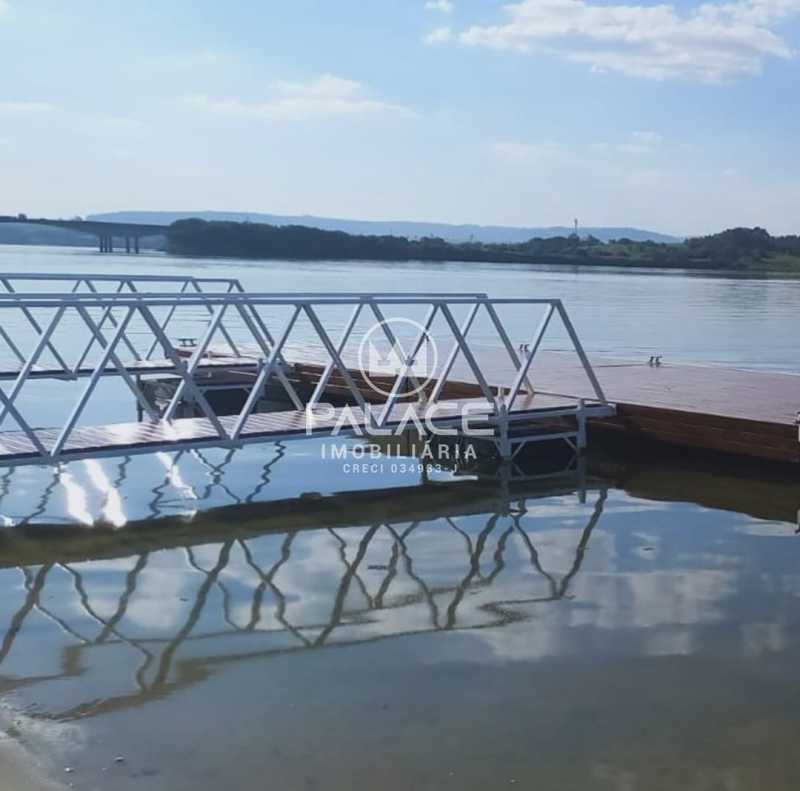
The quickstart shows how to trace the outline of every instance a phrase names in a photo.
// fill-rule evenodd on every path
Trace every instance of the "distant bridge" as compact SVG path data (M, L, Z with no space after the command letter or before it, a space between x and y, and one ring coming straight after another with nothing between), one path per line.
M97 236L99 251L103 253L114 253L114 240L119 239L123 241L126 253L140 253L140 238L150 236L165 235L168 227L164 225L97 221L76 219L70 220L41 218L33 219L23 214L15 216L0 216L0 223L37 225L64 229Z

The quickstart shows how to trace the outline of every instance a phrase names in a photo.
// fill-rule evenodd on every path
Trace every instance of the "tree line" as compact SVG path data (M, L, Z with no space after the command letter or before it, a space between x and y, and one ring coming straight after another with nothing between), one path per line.
M174 222L167 230L167 250L173 254L268 259L339 259L401 261L411 260L516 263L560 263L564 264L698 268L769 268L800 269L800 236L773 237L763 228L737 228L676 243L639 242L626 239L603 242L593 237L580 237L575 234L566 237L534 238L522 243L498 244L475 242L452 242L436 237L413 239L396 236L357 235L296 225L280 226L256 223L221 222L190 219Z

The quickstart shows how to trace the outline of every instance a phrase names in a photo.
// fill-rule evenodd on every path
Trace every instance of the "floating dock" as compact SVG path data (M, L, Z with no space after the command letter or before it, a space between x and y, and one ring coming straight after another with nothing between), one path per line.
M633 441L654 440L680 447L723 453L743 457L795 464L800 463L800 441L798 422L800 411L800 375L769 373L717 367L673 364L666 362L658 366L640 362L594 359L593 368L609 400L616 408L615 416L590 421L590 428L598 432L612 432ZM544 354L534 375L537 391L551 396L566 395L572 398L590 397L586 385L559 354Z
M591 365L609 401L614 405L615 415L588 416L588 428L601 442L604 437L623 437L628 445L642 444L652 454L651 444L656 441L676 447L789 464L800 464L797 414L800 409L800 376L796 375L666 363L657 366L642 362L594 359ZM564 354L540 352L536 368L529 373L535 388L535 397L526 399L526 407L550 408L576 403L581 399L592 405L592 387ZM243 400L254 373L221 366L209 373L212 393L226 394L234 407ZM300 392L312 392L323 372L323 366L299 361L290 365L287 374ZM467 382L448 382L448 395L452 398L480 397L479 387ZM347 386L338 374L329 380L327 394L329 398L346 400ZM506 381L509 372L506 366L490 366L492 382ZM361 381L360 371L349 371L361 387L367 401L375 397ZM173 394L178 380L172 379L172 387L161 381L162 398ZM296 418L286 412L287 426Z

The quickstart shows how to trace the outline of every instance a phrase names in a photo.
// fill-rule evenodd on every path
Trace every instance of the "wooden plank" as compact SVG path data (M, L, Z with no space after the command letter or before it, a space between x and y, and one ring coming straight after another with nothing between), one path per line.
M610 401L623 404L662 408L698 414L759 421L792 426L800 407L800 376L710 367L666 364L658 367L641 364L607 362L595 365L595 371ZM538 361L533 373L534 385L542 392L560 393L574 397L592 398L593 394L584 373L563 355L549 353ZM493 381L503 381L502 370L495 365Z
M618 416L604 423L609 428L649 436L687 447L702 448L764 458L800 461L795 418L800 408L800 376L694 366L650 365L620 361L604 361L594 367L608 398L618 406ZM71 452L136 448L212 439L217 436L211 421L203 417L178 419L171 424L133 423L76 427L64 450ZM514 412L573 406L579 398L591 399L594 395L584 371L569 356L542 352L531 374L538 392L533 397L523 394L515 405ZM303 434L306 430L305 410L252 414L245 423L241 438ZM254 359L221 356L208 359L200 366L216 384L235 377L238 387L254 365ZM465 377L448 383L445 392L446 400L455 407L483 401L477 384L468 380L471 375L462 365L453 375ZM1 459L34 453L31 442L22 432L0 433ZM493 355L488 377L496 392L512 381L514 371L503 355ZM312 388L323 371L323 365L298 362L292 366L291 380ZM169 361L150 361L129 367L130 372L175 373ZM383 397L372 389L362 372L350 371L358 387L370 403L380 403ZM328 390L328 395L348 398L350 393L342 376L334 371ZM314 434L327 433L336 423L340 410L329 419L316 421ZM36 433L47 448L55 442L58 431L40 428ZM389 423L399 423L408 405L401 401L393 408ZM238 418L234 415L219 418L226 430L232 432ZM395 377L383 374L373 378L388 391ZM364 416L353 406L350 413L364 426Z
M64 447L65 456L92 451L123 451L152 446L168 448L179 442L205 441L219 437L208 418L184 418L174 420L171 424L146 422L109 424L105 426L76 426ZM253 414L248 417L241 435L242 439L278 437L290 434L301 435L307 432L307 415L305 409L278 412ZM28 455L34 452L31 444L22 431L0 433L0 459L7 460L21 454ZM534 398L521 399L513 412L521 414L535 414L544 410L574 406L576 402L543 396ZM343 410L339 408L333 411L330 417L318 418L313 425L313 434L326 434L335 427ZM489 414L491 407L481 397L446 402L456 411L468 404L483 405L485 414ZM57 440L58 430L39 429L34 432L47 448ZM393 408L388 420L389 424L397 424L404 418L408 405L400 403ZM366 425L365 417L358 407L350 408L351 420L345 424L349 427L353 423L362 427ZM219 418L227 432L232 432L239 417L232 415ZM452 414L429 407L432 415L436 411L435 421L451 418ZM475 410L475 415L480 414L481 410Z
M795 426L782 423L771 423L766 421L745 419L684 410L680 410L646 407L624 403L617 403L617 420L660 420L666 423L680 423L699 428L710 427L734 431L745 430L765 436L773 436L781 438L796 437L797 431Z
M689 444L696 446L698 442L710 449L719 449L727 445L746 446L752 450L747 455L758 455L760 450L770 448L800 455L800 445L794 437L780 438L742 430L733 431L711 427L705 427L699 430L695 427L679 423L666 423L655 420L638 419L634 421L627 421L623 427L624 432L634 435L639 434L644 435L670 437L674 440L682 438Z

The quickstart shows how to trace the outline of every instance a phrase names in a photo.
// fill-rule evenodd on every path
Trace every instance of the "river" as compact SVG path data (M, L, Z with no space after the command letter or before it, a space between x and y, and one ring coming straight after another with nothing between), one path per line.
M507 488L502 481L459 481L442 471L425 487L412 465L353 476L338 462L320 459L320 442L309 442L72 463L59 470L29 467L0 471L0 695L0 762L13 768L12 790L56 787L173 790L264 787L295 789L640 789L795 789L800 783L795 731L800 732L798 480L795 472L720 466L684 459L656 464L590 454L588 465ZM637 359L660 353L666 361L798 372L800 280L699 275L694 273L585 271L514 266L192 260L156 255L112 256L71 249L0 247L0 271L170 273L237 277L253 291L455 291L563 299L591 355ZM33 396L43 416L52 408L47 396Z

